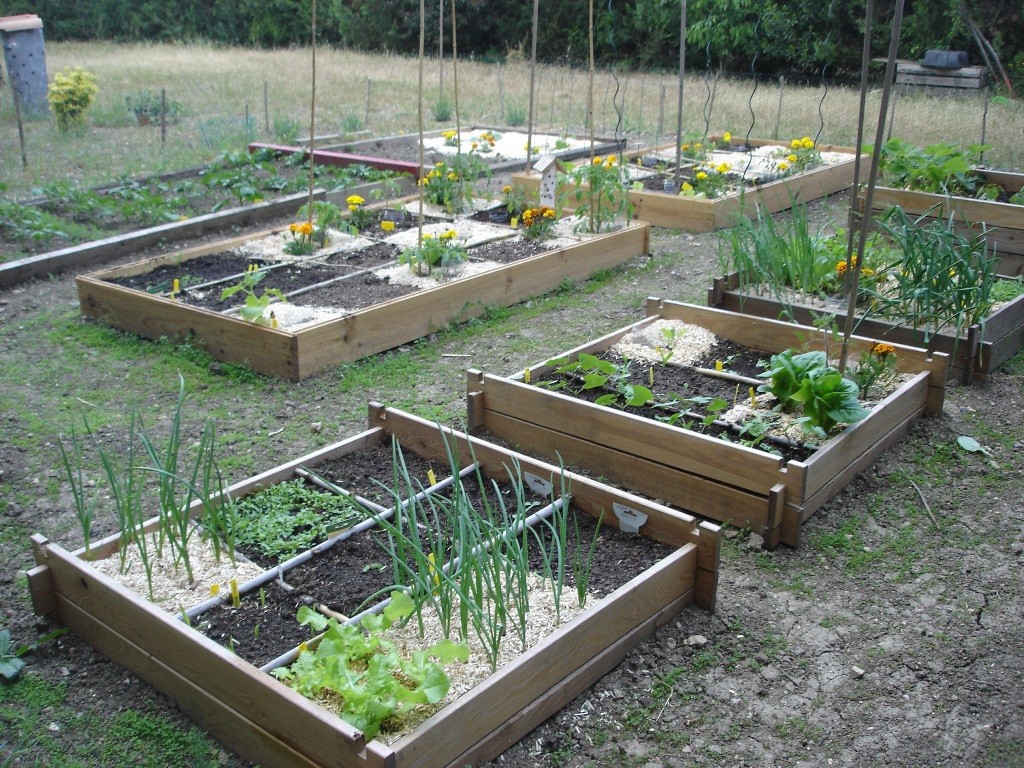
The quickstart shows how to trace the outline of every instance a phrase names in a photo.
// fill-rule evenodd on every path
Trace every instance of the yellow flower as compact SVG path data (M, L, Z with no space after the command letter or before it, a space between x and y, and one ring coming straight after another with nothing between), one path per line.
M789 169L789 164L783 161L778 164L778 169L783 172Z
M555 219L555 213L553 209L547 207L543 209L543 214L542 214L544 218Z
M809 137L804 137L801 142L803 148L808 149L813 149L815 145L814 141Z
M594 165L598 165L602 164L603 160L600 156L595 156L592 161Z
M359 206L365 203L364 199L358 195L351 195L346 198L346 203L351 206L352 205Z
M895 349L893 345L885 343L876 343L872 349L872 352L880 357L890 354L895 354Z
M687 193L693 191L693 186L688 182L683 182L681 186L681 192L685 192Z
M297 233L299 230L300 224L298 223L293 223L289 224L289 230L293 233Z
M703 181L707 179L708 175L705 171L701 171L697 173L695 177L697 181Z
M694 150L699 151L703 149L703 144L698 142L693 145Z
M731 143L732 137L731 132L726 131L723 136L723 140L727 143Z
M861 276L868 277L872 276L876 273L872 268L868 267L863 267L861 271Z
M610 168L615 165L616 159L614 155L608 155L605 161L605 167Z
M348 210L352 212L358 211L359 207L358 205L351 204L349 205L348 206Z
M457 237L457 233L455 229L450 229L440 235L440 239L453 239Z
M383 231L390 232L394 231L395 225L393 221L388 220L384 220L380 222L380 227Z
M717 166L715 170L720 174L725 174L730 170L731 166L727 163L723 162Z
M450 181L457 181L458 177L456 173L450 171L447 175L447 179Z
M511 192L513 188L509 185L505 185L502 189L503 193L507 194Z
M473 150L477 149L478 145L477 142L471 142L471 150Z
M218 596L220 589L220 584L216 583L211 584L209 589L211 596Z
M433 235L430 233L424 233L421 240L425 241L431 239L433 239Z
M793 154L791 154L787 156L787 161L791 164L797 163L799 159L797 155Z
M690 149L690 145L685 143L681 145L681 150L684 152L688 152Z
M803 144L801 139L793 139L791 142L791 147L794 149L798 149L802 148Z

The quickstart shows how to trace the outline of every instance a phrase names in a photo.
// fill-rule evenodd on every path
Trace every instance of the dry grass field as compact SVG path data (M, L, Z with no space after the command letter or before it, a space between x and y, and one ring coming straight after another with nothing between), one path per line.
M90 186L122 177L199 165L225 149L238 149L247 138L270 140L289 123L308 136L312 68L310 49L268 51L189 45L118 45L107 43L49 43L46 49L49 78L65 67L82 67L96 75L100 90L82 135L60 135L51 119L26 123L28 169L21 168L15 113L8 88L0 89L0 178L14 198L28 197L32 188L69 178ZM731 131L734 135L767 138L809 135L829 144L851 145L855 142L858 91L843 87L804 87L776 82L713 78L697 71L687 76L684 89L684 131ZM365 133L376 137L416 131L419 62L408 57L319 48L316 60L316 134ZM993 147L983 158L990 165L1011 170L1024 166L1024 110L1020 103L973 92L946 98L901 93L891 116L891 134L921 145L944 142L966 145L984 140ZM615 105L621 105L621 132L633 143L663 141L674 134L679 78L672 73L620 72L616 78L603 69L594 80L594 124L598 134L614 135L618 121ZM466 61L458 64L459 116L464 123L503 125L528 112L530 64L514 57L504 65ZM537 69L534 128L540 131L579 134L586 130L587 72L580 69L548 65ZM183 119L168 128L164 145L157 126L138 127L126 104L126 98L143 90L160 91L183 106ZM424 64L423 112L428 130L455 123L433 120L442 80L436 58ZM869 137L873 137L881 93L875 89L868 96ZM451 60L443 68L444 98L455 101Z

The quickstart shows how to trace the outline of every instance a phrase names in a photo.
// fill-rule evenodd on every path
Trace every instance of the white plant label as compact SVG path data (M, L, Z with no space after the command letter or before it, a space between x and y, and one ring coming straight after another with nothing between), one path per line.
M648 515L617 502L612 505L615 514L619 521L620 530L629 533L638 533L640 527L648 520Z
M536 494L544 496L549 496L553 490L553 484L550 480L544 479L539 476L528 472L523 472L523 478L527 486Z

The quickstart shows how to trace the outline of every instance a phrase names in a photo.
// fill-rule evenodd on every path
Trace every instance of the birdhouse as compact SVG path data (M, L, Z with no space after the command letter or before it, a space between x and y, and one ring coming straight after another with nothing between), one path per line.
M539 193L539 202L541 206L545 206L551 208L555 207L557 176L557 165L556 158L550 155L546 155L539 158L537 162L534 164L533 169L541 174Z

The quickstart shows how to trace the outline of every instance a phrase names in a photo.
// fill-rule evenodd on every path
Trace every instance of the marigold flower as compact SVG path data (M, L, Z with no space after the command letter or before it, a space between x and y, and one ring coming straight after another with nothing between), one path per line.
M297 233L299 229L300 224L298 223L293 223L289 224L289 230L293 233Z
M453 239L457 237L457 233L455 229L450 229L440 235L440 239L444 239L445 240L449 239Z
M720 174L724 174L728 172L731 168L730 164L723 162L717 166L715 170Z
M361 196L357 195L351 195L346 198L346 203L350 206L360 206L364 204L365 200Z
M599 165L603 162L603 158L599 156L595 156L592 161L594 165Z
M880 357L883 357L889 354L895 354L895 349L893 345L885 343L877 343L872 347L872 352Z
M690 145L685 143L681 145L681 150L684 152L688 152L690 149Z
M388 232L394 231L395 227L395 222L388 220L384 220L380 222L380 227L383 231Z
M708 175L705 171L701 171L697 173L695 177L697 181L703 181L707 179Z
M723 140L727 143L731 143L732 136L730 131L726 131L723 136Z
M502 189L503 193L507 194L511 192L513 188L509 185L505 185Z
M478 145L478 143L476 142L471 142L471 149L473 150L477 149Z
M699 151L703 149L703 144L699 142L693 145L694 150L695 150Z
M433 239L433 235L430 233L424 233L421 239L424 241L431 239Z
M543 214L542 214L544 218L555 219L555 211L552 209L547 207L543 209Z
M794 149L798 149L802 148L803 144L801 139L794 138L791 142L791 147Z
M793 154L791 154L787 156L787 161L792 164L797 163L799 159L797 155Z
M809 137L804 137L801 142L803 148L808 149L813 149L815 145L814 141Z
M450 181L457 181L458 179L458 175L454 172L450 171L447 175L447 179Z
M778 170L783 172L789 169L789 165L788 163L783 161L778 164Z
M349 211L354 212L358 210L359 206L354 204L350 204L347 206Z

